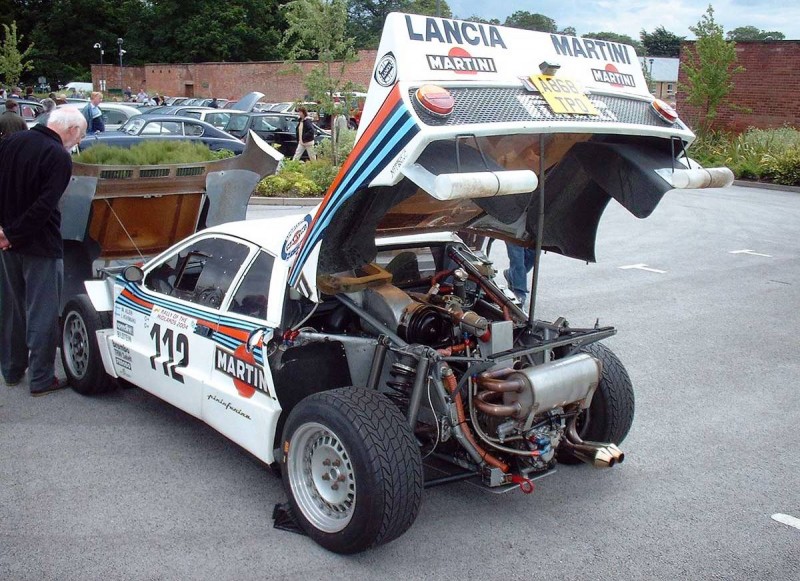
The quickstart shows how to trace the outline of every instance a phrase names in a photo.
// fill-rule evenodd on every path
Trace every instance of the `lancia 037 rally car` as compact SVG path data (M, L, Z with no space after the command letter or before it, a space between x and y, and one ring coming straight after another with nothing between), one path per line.
M75 390L86 394L106 391L117 377L133 383L201 419L268 464L279 464L292 513L311 538L332 551L351 554L395 539L413 524L420 506L423 487L473 477L488 488L533 488L532 481L563 461L611 467L625 459L620 445L635 415L633 386L620 360L599 341L615 334L614 327L571 327L563 320L535 320L535 269L532 305L527 314L495 284L492 266L449 233L462 230L536 248L537 259L543 249L592 262L598 221L612 197L640 219L649 215L672 187L722 186L733 178L726 168L704 170L693 165L684 154L694 135L669 106L651 96L631 46L454 20L393 13L387 18L354 150L313 215L237 222L209 227L172 246L142 266L129 266L104 279L85 282L86 294L72 299L63 312L64 367ZM445 468L445 476L423 478L423 458Z

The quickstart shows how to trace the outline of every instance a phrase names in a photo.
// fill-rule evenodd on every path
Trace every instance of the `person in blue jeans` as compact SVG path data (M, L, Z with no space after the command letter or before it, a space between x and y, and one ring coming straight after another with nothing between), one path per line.
M510 265L509 269L504 270L503 274L510 288L521 305L525 305L527 300L529 291L528 286L528 275L534 267L535 257L535 252L533 249L506 242L506 247Z

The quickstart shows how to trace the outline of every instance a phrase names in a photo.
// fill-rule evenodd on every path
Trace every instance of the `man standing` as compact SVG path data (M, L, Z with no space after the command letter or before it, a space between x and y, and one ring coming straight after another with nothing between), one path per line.
M20 383L28 367L30 392L35 396L46 394L66 386L66 382L55 378L54 361L59 336L58 322L63 274L63 243L60 232L60 214L58 203L71 178L72 162L69 152L86 134L86 119L76 107L63 107L52 112L46 126L37 125L29 131L16 133L0 142L0 369L7 385L12 386Z
M15 132L20 131L27 130L27 125L23 118L18 114L18 102L10 98L5 101L5 111L0 116L0 141Z
M300 116L300 121L298 125L298 145L292 160L299 160L305 150L308 152L309 159L316 160L316 154L314 148L314 140L315 134L312 121L308 117L308 111L304 106L297 109Z
M103 132L105 128L101 109L100 111L99 105L103 97L101 92L91 92L90 101L83 110L83 114L87 124L87 133L91 134L96 133Z

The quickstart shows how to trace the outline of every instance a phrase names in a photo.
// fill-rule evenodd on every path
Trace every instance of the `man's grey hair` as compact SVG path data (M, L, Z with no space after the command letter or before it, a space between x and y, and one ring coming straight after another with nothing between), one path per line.
M86 126L86 119L78 108L70 106L65 106L56 109L51 112L47 122L48 128L59 128L65 131L74 126Z
M56 108L56 104L54 100L50 98L44 98L41 102L42 106L43 104L44 112L46 113L50 112Z

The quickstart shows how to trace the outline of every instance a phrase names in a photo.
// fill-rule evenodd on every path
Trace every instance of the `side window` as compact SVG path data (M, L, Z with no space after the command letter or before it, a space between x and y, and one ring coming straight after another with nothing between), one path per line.
M102 116L105 124L120 125L124 123L127 119L124 113L119 111L113 110L104 110Z
M184 123L184 130L185 130L184 134L188 136L198 136L196 137L202 136L204 132L204 128L199 125L191 123Z
M247 246L229 240L218 238L205 238L183 249L149 271L144 281L144 286L154 291L212 308L219 308L223 301L235 276L250 251Z
M269 287L274 260L270 255L260 252L239 285L230 304L230 311L236 313L262 319L266 318Z
M241 131L245 129L247 125L248 117L245 115L232 115L226 128L226 131Z

